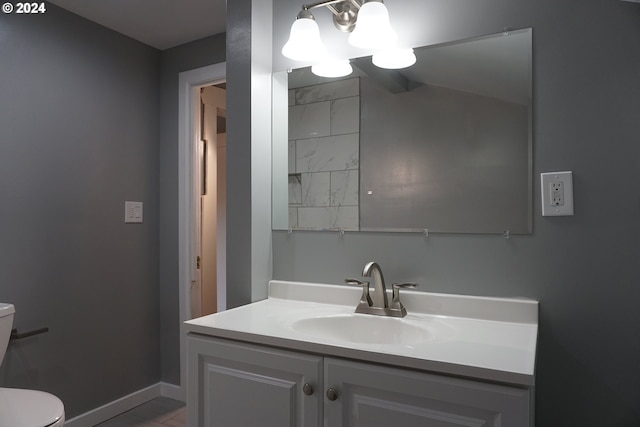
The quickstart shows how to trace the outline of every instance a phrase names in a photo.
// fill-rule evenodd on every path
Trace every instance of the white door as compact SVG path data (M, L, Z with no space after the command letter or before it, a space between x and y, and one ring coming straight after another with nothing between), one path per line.
M226 119L226 90L216 86L209 86L202 89L201 95L202 105L202 144L202 148L200 180L200 272L200 315L212 314L218 311L218 282L224 280L225 252L225 233L226 225L224 221L225 195L224 191L226 184L224 180L226 155L226 140L224 132L224 123Z

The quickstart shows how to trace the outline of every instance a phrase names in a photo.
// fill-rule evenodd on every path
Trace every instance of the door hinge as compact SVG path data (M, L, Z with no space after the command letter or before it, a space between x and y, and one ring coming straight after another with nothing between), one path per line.
M196 268L199 269L200 269L200 264L201 260L200 256L197 256L196 263Z

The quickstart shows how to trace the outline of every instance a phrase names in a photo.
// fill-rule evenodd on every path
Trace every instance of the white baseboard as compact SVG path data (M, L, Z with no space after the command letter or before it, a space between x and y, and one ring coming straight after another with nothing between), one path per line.
M140 390L73 418L65 422L65 427L92 427L138 406L160 396L171 398L176 400L185 401L184 394L180 386L173 385L161 382Z
M183 402L186 402L186 391L181 388L180 386L166 383L160 383L161 389L161 396L169 398Z

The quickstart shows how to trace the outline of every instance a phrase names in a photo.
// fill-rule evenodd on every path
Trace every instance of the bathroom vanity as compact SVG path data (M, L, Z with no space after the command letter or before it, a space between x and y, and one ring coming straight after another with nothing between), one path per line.
M403 319L353 313L362 292L354 287L293 282L271 281L269 288L269 299L186 322L188 358L187 401L189 426L404 426L532 426L538 304L532 300L476 297L403 291L402 301L408 313Z

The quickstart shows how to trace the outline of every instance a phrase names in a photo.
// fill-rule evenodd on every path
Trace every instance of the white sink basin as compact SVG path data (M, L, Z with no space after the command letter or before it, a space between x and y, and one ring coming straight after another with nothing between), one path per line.
M340 285L271 281L268 299L185 322L186 331L190 333L286 348L303 352L355 359L377 363L514 384L533 385L538 326L538 303L532 300L438 294L425 292L405 291L402 298L409 314L404 319L354 313L362 292L359 288Z
M291 323L291 327L294 331L327 339L343 341L351 343L398 345L406 346L418 344L433 340L438 336L437 331L422 322L413 322L405 319L353 313L349 314L304 318Z

